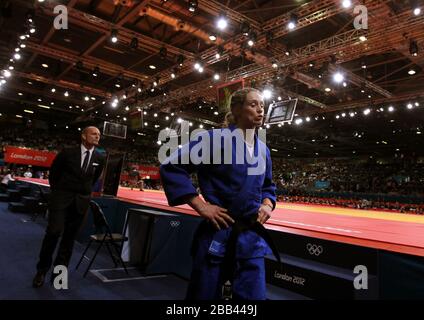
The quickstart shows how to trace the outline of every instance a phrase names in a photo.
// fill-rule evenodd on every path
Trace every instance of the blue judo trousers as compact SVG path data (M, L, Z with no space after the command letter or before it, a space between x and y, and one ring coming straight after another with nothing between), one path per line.
M255 221L260 206L265 197L272 201L274 209L276 200L275 185L272 181L272 166L269 149L256 135L253 154L248 153L244 142L241 147L235 136L243 140L241 131L234 126L227 128L205 131L171 155L160 167L160 174L169 205L174 206L184 204L189 197L198 195L190 178L190 174L197 173L198 181L202 196L208 202L227 209L231 216L237 223L241 221ZM217 231L208 221L203 221L196 232L193 242L193 268L187 295L188 300L217 300L222 298L222 286L227 277L228 267L224 271L224 266L228 261L228 245L234 226ZM270 247L261 235L250 227L247 223L237 233L231 258L234 263L234 267L231 271L232 295L233 299L266 300L266 287L264 257L271 253ZM193 155L193 150L204 161L199 161L190 156L188 163L182 163L181 159L186 159L189 154ZM231 149L231 161L225 160L226 154ZM210 152L206 153L202 147L208 146ZM221 161L215 165L217 159Z

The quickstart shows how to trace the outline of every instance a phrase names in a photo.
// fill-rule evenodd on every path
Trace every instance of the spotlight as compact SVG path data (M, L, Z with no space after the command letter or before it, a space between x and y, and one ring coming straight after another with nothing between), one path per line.
M199 73L203 73L204 69L201 65L198 70Z
M295 29L298 21L298 19L297 15L293 14L291 14L290 19L288 25L289 30L291 30Z
M218 46L217 49L216 58L218 59L222 56L224 52L224 48L222 46Z
M138 39L137 37L133 37L130 43L130 48L135 50L138 49L139 43Z
M68 91L65 91L64 96L66 97L70 96L69 95Z
M343 8L350 8L352 4L351 1L352 0L343 0L342 3Z
M265 100L266 99L270 99L272 96L272 91L269 89L264 89L262 93Z
M417 72L413 69L410 69L408 72L409 75L415 75L416 73Z
M27 21L31 23L33 22L33 18L35 13L35 10L33 9L29 9L26 14L26 19L29 20Z
M344 75L342 73L338 72L336 72L333 76L333 80L337 83L342 83L344 80Z
M118 31L115 29L114 28L111 32L111 40L114 44L115 43L118 41Z
M410 43L409 51L412 56L417 56L418 54L419 49L418 46L417 42L415 40L411 40Z
M216 35L212 34L209 36L209 39L212 41L216 41L217 39Z
M176 77L175 73L171 73L171 78L173 79L177 78Z
M184 60L184 56L180 54L177 59L177 62L181 68L182 64L183 65Z
M93 70L93 74L92 72L93 77L97 77L100 71L98 66L96 66Z
M31 27L29 30L30 33L32 34L36 32L36 31L35 27Z
M248 45L251 46L253 46L257 39L257 34L254 32L250 32L249 35Z
M244 21L241 24L240 29L241 33L245 36L249 36L248 35L250 31L250 24L248 22Z
M367 37L363 35L359 37L359 39L362 43L363 42L367 41Z
M8 78L11 77L11 72L8 70L3 70L3 73L4 77Z
M222 16L222 17L219 18L217 22L217 28L221 30L225 30L227 28L228 24L228 22L226 18Z
M364 115L366 115L370 114L371 110L369 109L365 109L363 112Z
M215 73L214 76L214 80L219 80L220 79L220 75L217 73Z
M189 6L188 10L191 12L195 12L198 6L198 1L196 0L189 0Z
M14 59L19 60L21 57L22 56L18 53L15 53L14 55Z
M410 103L407 104L407 109L412 109L413 107L414 106Z
M389 106L388 109L389 112L393 112L394 111L394 107L393 106Z
M421 14L421 8L417 7L418 8L415 8L413 12L415 16L417 16Z
M200 67L200 63L199 62L195 62L194 67L197 71Z

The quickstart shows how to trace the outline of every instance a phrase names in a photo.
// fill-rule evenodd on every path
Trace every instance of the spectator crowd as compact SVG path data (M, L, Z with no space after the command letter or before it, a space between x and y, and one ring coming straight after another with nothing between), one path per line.
M290 159L273 157L273 178L278 188L279 200L285 202L297 202L363 209L391 210L401 212L423 213L424 191L424 159L396 159L392 158L366 159L355 159L340 158L324 159L320 158L312 159ZM144 189L161 189L160 180L146 179L136 175L132 166L135 164L152 167L159 167L157 148L148 148L114 138L102 138L101 144L108 152L125 154L122 173L121 186ZM78 144L77 134L54 134L45 130L33 129L5 128L0 131L0 160L4 157L4 149L7 145L34 149L57 152L62 148ZM0 167L0 177L4 177L9 172L14 176L41 178L48 179L48 170L44 168L33 168L29 166L5 164Z

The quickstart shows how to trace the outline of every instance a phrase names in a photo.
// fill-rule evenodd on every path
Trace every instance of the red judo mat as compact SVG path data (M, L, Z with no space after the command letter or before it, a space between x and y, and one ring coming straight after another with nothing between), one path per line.
M424 216L377 211L339 208L327 206L296 204L286 204L279 202L271 217L266 224L267 228L279 231L314 237L392 251L424 256ZM154 207L163 208L188 214L197 214L188 206L169 207L164 193L160 191L153 191L147 190L143 191L120 188L117 195L121 199Z
M266 224L267 228L273 230L345 243L415 255L424 256L424 216L380 211L351 209L328 206L283 203L279 202L271 217ZM164 192L148 190L142 191L119 187L118 198L124 201L197 216L197 213L187 205L175 207L169 207ZM20 179L41 184L48 185L48 181L37 179Z

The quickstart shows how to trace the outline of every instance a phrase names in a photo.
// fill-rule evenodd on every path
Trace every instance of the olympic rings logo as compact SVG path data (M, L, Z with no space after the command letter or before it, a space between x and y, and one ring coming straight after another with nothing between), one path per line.
M307 251L312 255L318 256L322 254L324 250L322 246L320 245L319 245L308 243L306 246Z
M175 228L179 226L180 225L180 221L170 221L170 223L171 227Z

